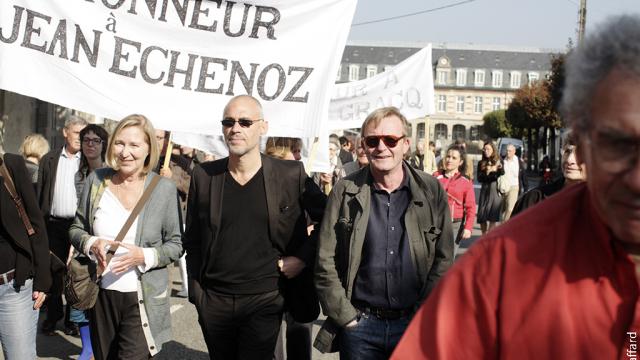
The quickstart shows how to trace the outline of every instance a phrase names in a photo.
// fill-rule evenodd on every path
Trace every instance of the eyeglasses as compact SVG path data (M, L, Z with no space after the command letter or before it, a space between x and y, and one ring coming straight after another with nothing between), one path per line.
M375 135L373 136L368 136L364 137L364 142L367 147L374 148L378 146L381 139L385 145L389 148L394 148L401 139L405 138L404 135L399 137L392 135Z
M237 120L232 118L226 118L221 121L222 126L227 127L232 127L234 126L236 122L242 127L244 128L248 128L254 124L256 122L264 120L262 119L258 119L254 120L242 118Z
M85 144L90 145L99 145L103 142L101 138L83 138L82 142Z
M614 130L610 131L605 130L599 131L593 130L586 138L586 142L591 145L591 152L601 168L611 174L618 174L630 169L638 162L638 158L640 151L640 139L630 137L625 134Z

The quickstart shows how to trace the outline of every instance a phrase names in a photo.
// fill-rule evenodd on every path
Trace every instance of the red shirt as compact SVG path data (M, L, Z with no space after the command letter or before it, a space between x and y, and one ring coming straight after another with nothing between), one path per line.
M456 173L452 178L448 178L442 173L438 171L432 175L437 178L444 188L448 195L448 202L451 214L453 219L462 219L466 214L465 229L472 231L476 216L476 208L475 195L472 181L471 181L460 173Z
M572 187L528 210L492 231L475 245L452 267L417 313L391 359L516 359L629 359L628 352L637 357L640 325L639 289L634 265L594 210L585 184Z

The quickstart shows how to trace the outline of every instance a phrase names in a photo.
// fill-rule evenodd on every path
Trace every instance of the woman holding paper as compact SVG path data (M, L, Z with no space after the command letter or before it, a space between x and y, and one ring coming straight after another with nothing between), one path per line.
M146 359L160 351L162 345L171 338L167 265L178 259L182 253L176 187L171 181L163 178L151 171L157 163L159 155L153 127L150 121L141 115L131 115L120 121L107 145L106 163L109 167L94 171L87 179L73 225L70 229L70 238L75 247L96 259L99 268L104 269L97 301L91 311L91 336L95 359L119 358L134 359ZM136 217L136 206L148 193L148 198ZM133 212L133 222L128 230L123 228Z
M454 245L454 255L457 253L461 240L470 238L476 214L476 204L474 191L472 181L465 175L467 168L465 152L463 148L458 145L451 145L447 150L443 163L443 168L432 175L439 180L439 181L447 193L448 202L453 225Z

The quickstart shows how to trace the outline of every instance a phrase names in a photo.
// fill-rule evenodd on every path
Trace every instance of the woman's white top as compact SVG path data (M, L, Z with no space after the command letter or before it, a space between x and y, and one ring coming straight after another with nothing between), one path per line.
M89 253L89 250L95 241L99 238L107 240L114 240L128 218L132 212L124 207L108 187L104 192L101 198L95 213L93 228L94 235L87 242L85 253ZM111 290L122 292L137 292L138 275L135 267L130 268L128 271L119 275L114 274L111 269L119 257L130 251L120 245L102 275L101 288ZM143 273L154 267L156 261L155 250L151 248L143 248L145 264L138 266L137 270ZM136 218L121 243L135 245L135 240L138 219Z

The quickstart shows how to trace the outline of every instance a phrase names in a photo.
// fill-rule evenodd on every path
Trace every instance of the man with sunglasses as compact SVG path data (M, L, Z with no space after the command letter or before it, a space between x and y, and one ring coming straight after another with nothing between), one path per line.
M611 18L569 54L566 65L566 80L562 102L562 110L577 139L578 158L586 164L586 182L568 187L495 229L473 246L449 272L414 319L394 354L394 359L526 358L531 359L637 359L640 324L639 300L640 258L640 16L625 15Z
M447 195L435 178L410 166L402 157L410 148L409 132L410 126L406 118L394 106L377 109L367 117L361 128L362 144L369 160L369 165L339 181L331 192L320 231L319 248L315 272L316 285L324 314L328 316L315 341L315 346L322 352L334 351L339 347L341 359L388 359L414 313L452 262L454 244Z
M314 221L321 221L326 198L307 176L301 162L281 160L261 155L259 151L260 137L266 134L268 127L259 102L250 95L233 97L225 107L221 124L225 141L229 149L229 157L196 166L193 171L187 205L186 229L183 240L187 262L189 299L196 307L206 343L212 359L241 359L272 360L285 303L289 312L296 321L305 323L315 320L319 313L318 302L313 288L312 265L315 258L315 245L307 235L305 210Z

